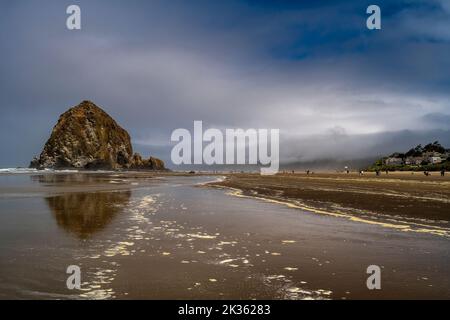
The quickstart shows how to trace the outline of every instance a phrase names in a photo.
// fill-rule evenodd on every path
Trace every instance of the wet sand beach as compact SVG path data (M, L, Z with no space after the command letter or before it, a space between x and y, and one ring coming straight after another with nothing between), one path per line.
M348 216L373 222L402 224L410 226L416 230L429 229L438 234L450 235L450 176L441 177L437 171L433 176L426 177L420 172L393 172L377 176L373 173L366 173L361 176L355 173L347 174L327 173L303 174L281 174L273 176L263 176L256 174L241 174L229 175L226 180L213 185L235 189L237 194L277 201L315 212Z
M207 176L131 173L39 173L35 174L0 175L0 298L5 299L362 299L416 299L450 299L450 239L443 233L415 232L320 213L286 205L283 201L276 202L252 196L245 197L236 189L230 189L231 182L241 180L253 185L272 187L270 183L290 181L289 185L308 178L257 177L252 175L229 176L227 182L217 182L218 176ZM368 290L366 284L368 265L379 265L382 271L382 290ZM82 290L69 290L66 286L68 265L80 266L82 274ZM357 191L373 189L371 181L358 183L353 177L343 182ZM326 176L318 176L310 185L319 189L331 183ZM393 185L389 192L399 192L397 184L386 180L383 185ZM206 184L213 181L228 188L211 188ZM408 192L413 193L412 185Z

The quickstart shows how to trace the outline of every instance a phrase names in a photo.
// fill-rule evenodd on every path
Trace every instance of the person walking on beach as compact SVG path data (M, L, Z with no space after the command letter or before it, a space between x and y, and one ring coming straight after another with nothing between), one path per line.
M441 171L441 176L444 177L445 175L445 171L444 167Z

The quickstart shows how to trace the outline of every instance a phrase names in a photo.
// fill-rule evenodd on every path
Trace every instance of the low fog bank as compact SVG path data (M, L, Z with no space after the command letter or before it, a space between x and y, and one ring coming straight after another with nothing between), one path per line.
M405 152L419 144L424 145L438 140L445 147L450 148L450 130L413 131L409 130L397 131L360 135L350 135L340 132L332 132L328 134L305 137L286 137L281 131L280 142L280 170L343 170L347 166L352 169L363 169L371 164L377 159L391 154L395 152ZM171 162L170 155L173 145L161 146L142 145L134 143L135 150L146 156L151 155L162 159L171 170L239 171L257 171L259 167L247 165L215 165L211 166L203 165L184 165L176 166Z

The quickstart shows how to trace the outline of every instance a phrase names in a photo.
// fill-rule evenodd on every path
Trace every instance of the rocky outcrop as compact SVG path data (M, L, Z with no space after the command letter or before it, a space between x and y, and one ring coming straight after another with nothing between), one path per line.
M165 167L165 165L163 161L159 159L152 157L150 157L147 161L148 165L146 166L149 168L151 168L151 170L155 170L159 171L166 170Z
M107 113L90 101L84 101L80 104L70 109L61 115L39 157L34 158L29 167L41 169L46 168L60 169L65 168L90 169L135 169L164 170L164 163L160 160L152 158L145 160L138 154L134 155L129 134L126 130L119 126Z
M141 170L155 170L159 171L166 170L165 167L164 163L162 160L152 157L148 159L143 159L141 155L139 153L135 153L133 156L131 163L130 169Z

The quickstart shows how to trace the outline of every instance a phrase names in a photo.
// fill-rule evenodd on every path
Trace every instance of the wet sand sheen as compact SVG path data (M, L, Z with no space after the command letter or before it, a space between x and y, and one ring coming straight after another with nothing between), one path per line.
M380 298L449 298L449 240L438 236L416 233L406 233L391 229L308 212L258 200L231 197L222 190L199 188L198 184L217 179L214 177L166 177L148 184L132 178L124 178L129 187L111 192L103 190L86 193L69 191L65 194L30 197L25 199L1 197L0 236L0 298L59 298L218 299L325 299ZM65 268L71 264L80 265L83 275L82 292L75 292L65 289ZM382 290L377 292L366 290L366 267L376 263L382 267ZM103 174L98 185L103 185L107 177ZM106 214L95 215L98 211Z
M379 219L374 213L374 217L363 218L337 210L330 210L328 211L307 206L298 202L287 199L279 200L275 197L261 196L256 194L250 195L246 195L244 191L239 189L229 187L230 192L226 193L232 196L244 198L257 199L262 200L266 202L278 204L286 206L290 208L298 209L312 213L314 213L331 216L338 218L344 218L356 222L377 225L382 227L396 229L405 232L414 232L431 234L446 237L450 237L450 228L441 227L403 220L389 219L383 219L386 221L375 221Z
M209 184L216 187L224 187L232 190L232 195L243 197L250 197L281 204L311 212L349 219L353 221L379 225L404 231L412 231L450 237L450 180L446 177L421 177L417 172L414 176L410 173L393 174L377 177L368 173L367 176L359 176L343 174L317 174L313 175L297 174L288 174L273 176L262 176L254 174L248 174L228 175L225 180Z

